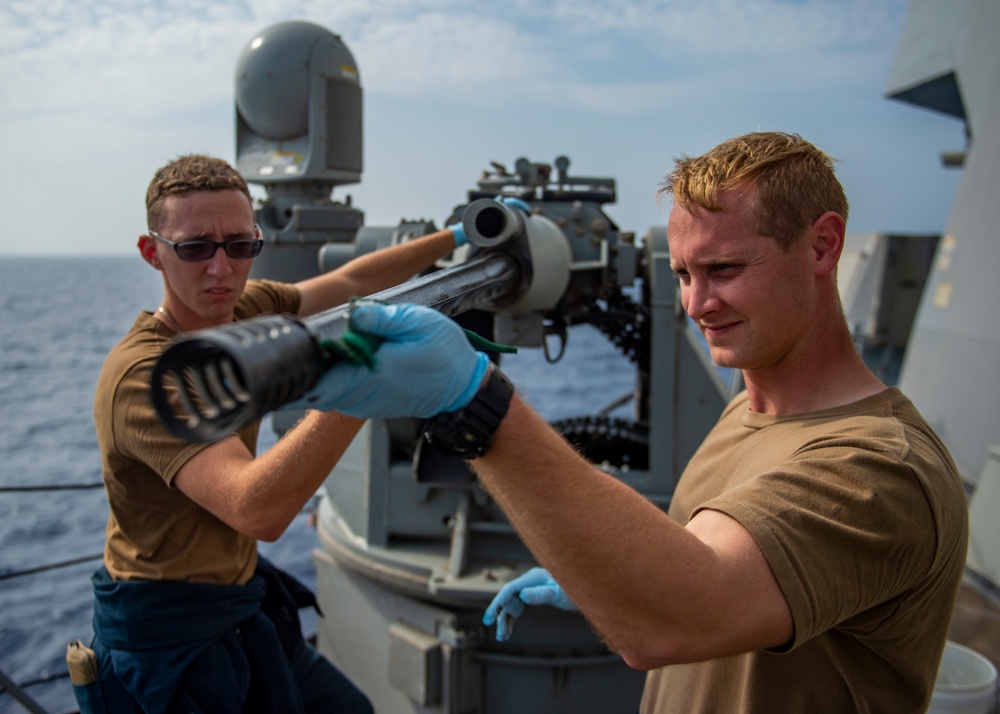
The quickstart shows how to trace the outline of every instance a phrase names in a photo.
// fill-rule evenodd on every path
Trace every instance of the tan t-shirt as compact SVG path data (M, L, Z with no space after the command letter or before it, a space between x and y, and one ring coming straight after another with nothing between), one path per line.
M109 352L97 384L94 407L94 418L102 461L103 477L110 507L104 561L111 578L122 580L146 579L225 584L244 584L252 577L256 564L256 541L227 525L170 485L183 464L209 444L188 442L172 436L160 423L150 399L151 374L158 358L171 342L175 332L148 312L140 313L127 336ZM235 312L238 320L265 313L295 313L300 303L299 292L294 286L270 281L253 280L248 283ZM255 453L259 421L242 428L238 434L251 453Z
M795 631L793 640L778 651L754 652L695 664L671 666L649 672L641 708L643 714L670 712L923 712L929 702L967 552L967 508L964 488L948 452L908 399L894 387L854 404L806 415L776 417L749 412L746 394L738 396L727 408L686 469L671 504L670 515L683 524L704 507L724 512L739 521L754 537L767 560L791 609Z

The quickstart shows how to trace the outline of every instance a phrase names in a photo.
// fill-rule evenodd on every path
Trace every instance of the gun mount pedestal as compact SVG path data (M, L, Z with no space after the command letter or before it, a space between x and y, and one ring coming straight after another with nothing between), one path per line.
M319 602L325 616L319 620L318 647L369 694L378 712L615 712L625 702L634 709L640 695L645 675L627 668L619 657L608 652L580 615L546 608L531 608L521 617L510 642L497 643L492 629L481 625L482 612L502 583L519 573L532 558L500 513L473 481L462 486L416 482L410 464L388 460L391 425L374 420L366 425L325 485L316 526L321 547L314 552Z

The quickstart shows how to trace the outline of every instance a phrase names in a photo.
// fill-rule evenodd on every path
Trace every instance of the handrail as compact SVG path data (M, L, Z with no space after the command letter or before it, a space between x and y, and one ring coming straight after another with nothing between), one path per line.
M0 493L7 492L34 492L64 490L80 490L102 488L104 487L103 481L94 483L80 484L52 484L40 486L0 486Z
M0 668L0 692L7 692L31 714L49 714L40 704L24 691L23 686L31 686L29 685L18 685L12 680ZM68 672L65 676L69 677Z
M0 695L9 695L27 711L33 714L51 714L29 695L25 690L32 687L68 679L70 676L68 671L55 673L16 683L0 667ZM68 567L91 561L103 559L103 552L35 567L0 574L0 581L9 580L15 578ZM38 486L0 486L0 493L12 493L39 492L61 490L84 490L104 487L103 481L95 483L67 484L53 484ZM314 509L311 501L303 507L301 513L311 513ZM76 708L61 714L80 714Z
M27 711L33 714L51 714L41 705L25 691L32 687L68 679L70 676L68 671L59 672L16 683L0 668L0 695L8 694ZM103 488L103 482L96 483L31 485L0 486L0 493L17 493L68 490L82 490ZM99 553L13 572L0 573L0 581L66 567L103 558L103 553ZM78 714L78 709L72 709L63 714Z
M103 558L103 552L95 555L90 555L50 564L22 570L5 573L0 573L0 581L6 580L27 575L53 570Z

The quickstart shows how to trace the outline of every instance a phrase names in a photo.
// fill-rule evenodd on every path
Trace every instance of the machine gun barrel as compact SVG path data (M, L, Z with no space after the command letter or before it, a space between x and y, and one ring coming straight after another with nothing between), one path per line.
M303 319L287 315L268 315L183 335L160 356L152 375L152 401L160 419L173 435L192 441L208 442L221 439L260 417L305 395L332 364L321 342L343 338L348 326L348 306L343 305ZM517 294L523 288L521 265L511 253L493 250L471 260L372 295L371 299L391 304L408 302L426 305L449 315L486 307Z

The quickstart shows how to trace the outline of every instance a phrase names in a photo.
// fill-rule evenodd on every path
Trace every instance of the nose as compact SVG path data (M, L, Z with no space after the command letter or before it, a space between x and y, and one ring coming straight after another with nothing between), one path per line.
M720 301L712 288L711 281L701 278L691 277L687 284L681 284L681 302L684 309L691 318L697 321L718 310L720 306Z
M231 260L221 246L217 246L215 253L209 261L208 272L213 275L225 275L232 271Z

